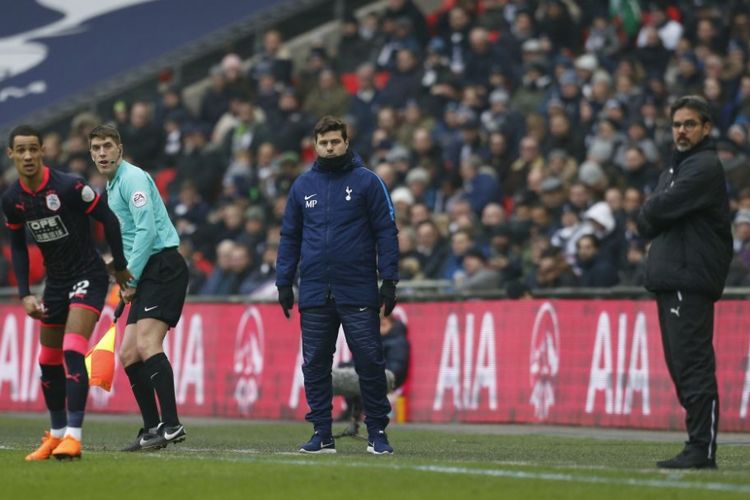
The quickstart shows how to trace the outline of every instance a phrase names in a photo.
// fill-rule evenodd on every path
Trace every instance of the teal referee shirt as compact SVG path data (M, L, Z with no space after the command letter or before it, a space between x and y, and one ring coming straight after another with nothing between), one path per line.
M140 168L122 160L112 180L107 182L106 188L109 206L118 218L121 228L124 250L128 265L128 269L135 278L130 286L136 286L150 257L163 249L179 246L179 236L168 215L167 211L156 186L150 175Z

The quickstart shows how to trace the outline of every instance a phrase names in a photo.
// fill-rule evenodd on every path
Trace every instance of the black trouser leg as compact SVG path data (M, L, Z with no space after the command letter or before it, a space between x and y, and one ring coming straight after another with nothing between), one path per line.
M675 291L657 294L658 312L665 358L670 375L674 383L679 401L686 411L686 425L689 438L688 446L706 451L708 458L714 458L716 449L716 438L719 420L719 401L715 370L715 357L713 345L714 302L708 297L703 295Z
M387 384L385 372L385 362L381 337L379 327L379 315L377 309L346 306L337 306L348 345L352 353L356 371L359 377L360 390L365 416L365 422L369 433L373 434L380 430L384 430L388 424L391 407L387 397Z
M332 424L332 378L331 374L333 357L340 322L334 305L330 303L325 306L301 310L301 320L303 361L302 370L304 378L305 393L310 410L304 418L313 424L314 428L322 434L330 435Z

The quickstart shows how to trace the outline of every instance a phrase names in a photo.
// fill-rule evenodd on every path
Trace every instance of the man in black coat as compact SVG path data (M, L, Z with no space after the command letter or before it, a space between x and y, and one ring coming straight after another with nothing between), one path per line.
M685 96L678 99L671 107L672 132L675 148L671 167L662 173L653 195L644 205L638 217L639 233L652 241L647 260L645 286L656 295L665 359L680 402L686 411L686 423L689 439L681 453L671 459L658 462L660 468L680 469L693 468L715 468L716 438L719 419L719 404L713 344L714 304L721 296L732 256L732 241L728 200L723 169L709 135L712 125L707 102L700 96Z

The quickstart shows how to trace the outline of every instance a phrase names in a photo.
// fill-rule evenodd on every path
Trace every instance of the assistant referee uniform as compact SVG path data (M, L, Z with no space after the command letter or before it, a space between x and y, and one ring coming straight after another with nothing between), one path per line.
M127 323L131 324L145 318L159 319L173 328L179 320L184 303L189 278L187 267L183 258L178 252L179 238L153 180L145 171L123 160L119 166L115 175L107 184L108 204L120 221L125 253L128 263L128 268L135 278L132 286L136 287L136 295L131 305Z

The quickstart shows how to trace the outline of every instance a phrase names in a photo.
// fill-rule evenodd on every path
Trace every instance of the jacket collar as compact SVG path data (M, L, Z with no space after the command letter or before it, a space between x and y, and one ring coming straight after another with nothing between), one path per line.
M683 152L677 151L675 148L673 156L673 165L676 169L680 164L693 155L703 151L715 151L716 147L714 141L710 137L706 137L692 148L690 150Z
M312 169L316 171L326 173L345 172L353 169L357 167L366 167L362 159L359 154L349 149L346 154L350 155L350 160L344 167L339 170L333 171L322 166L317 158L313 165Z
M130 165L126 160L121 159L117 169L113 178L107 181L106 186L107 189L113 189L115 185L119 183L121 179L125 176L125 171Z

